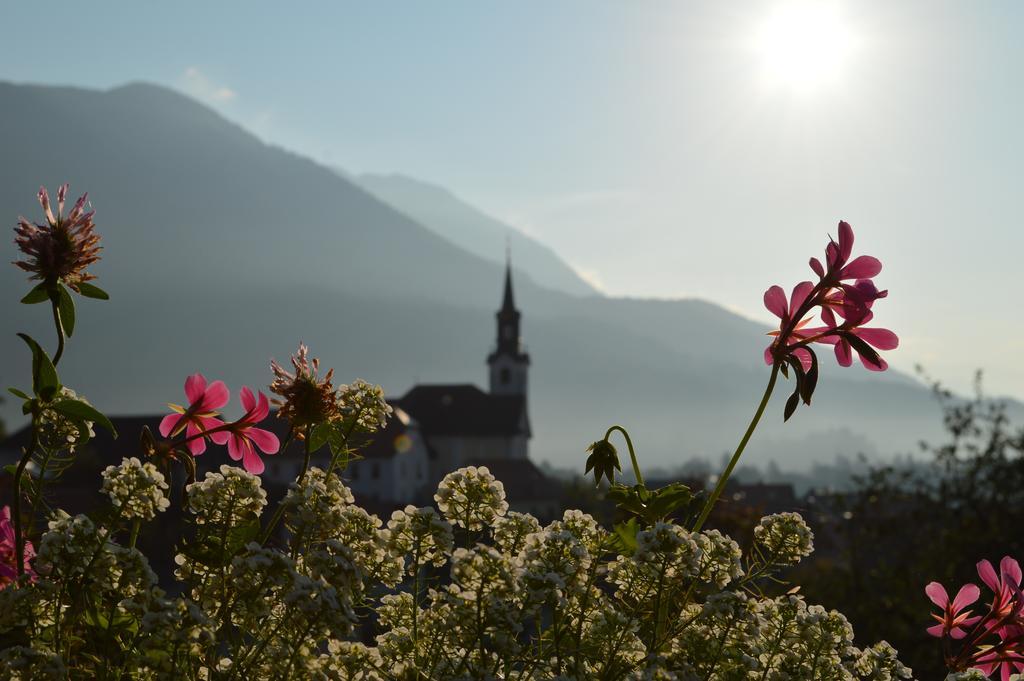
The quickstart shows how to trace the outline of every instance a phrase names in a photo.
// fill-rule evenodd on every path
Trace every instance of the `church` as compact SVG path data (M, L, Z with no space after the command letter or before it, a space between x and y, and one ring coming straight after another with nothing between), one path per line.
M487 360L489 383L486 391L473 384L425 384L413 386L404 396L388 399L395 412L385 428L358 450L362 458L353 461L343 474L359 503L382 513L407 504L430 504L438 482L450 471L466 466L485 466L502 482L511 508L548 519L559 512L559 486L545 475L528 459L528 445L531 435L527 401L530 358L521 342L521 314L515 306L511 267L507 263L501 305L496 314L496 340ZM122 457L139 455L137 434L146 426L156 433L161 414L112 417L117 430L128 436L113 440L104 429L75 457L78 464L67 475L67 492L84 495L80 507L85 509L94 494L94 480L103 466ZM301 445L294 442L287 452L267 458L263 481L268 488L285 489L301 471ZM0 443L0 463L16 462L30 435L27 425ZM228 460L223 453L197 460L200 472ZM262 425L283 438L288 425L283 420L271 418ZM325 451L316 457L316 465L323 465Z
M528 379L530 360L521 339L521 314L515 305L511 266L507 263L501 305L496 314L496 341L487 359L489 382L486 391L473 384L418 384L401 397L387 399L396 411L390 424L363 453L365 460L354 462L348 471L349 483L358 498L372 498L385 503L406 503L412 498L427 499L445 474L463 466L486 466L505 486L511 508L545 516L557 510L557 488L528 458L528 444L531 434L528 412Z

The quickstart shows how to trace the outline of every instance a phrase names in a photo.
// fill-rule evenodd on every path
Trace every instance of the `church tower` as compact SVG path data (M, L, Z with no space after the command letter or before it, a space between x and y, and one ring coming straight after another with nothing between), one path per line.
M514 307L510 258L506 265L506 276L502 306L496 314L497 324L497 338L495 349L489 356L487 360L490 372L490 393L496 395L517 395L526 398L528 369L530 362L529 357L521 343L520 332L520 312Z

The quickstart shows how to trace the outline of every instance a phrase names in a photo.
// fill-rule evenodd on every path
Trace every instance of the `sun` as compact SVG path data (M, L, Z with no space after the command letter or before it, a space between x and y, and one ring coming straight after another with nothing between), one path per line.
M799 90L811 90L827 84L839 83L857 43L856 34L836 3L819 0L812 2L789 2L778 6L764 21L755 33L754 49L763 68L766 81L775 85L782 85Z

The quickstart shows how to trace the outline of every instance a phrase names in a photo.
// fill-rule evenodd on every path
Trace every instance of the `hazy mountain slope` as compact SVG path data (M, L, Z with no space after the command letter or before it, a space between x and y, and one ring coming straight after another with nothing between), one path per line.
M501 266L469 254L320 165L269 146L191 100L158 87L137 85L106 92L0 84L0 218L12 227L19 212L39 220L34 198L39 183L72 182L72 194L89 189L106 249L96 272L115 298L107 303L83 301L78 329L61 369L69 385L81 387L95 403L114 413L160 411L166 401L179 399L183 376L198 369L238 386L267 384L269 357L284 360L301 338L344 380L362 375L399 395L416 381L482 381L502 285ZM670 465L694 454L714 455L735 445L768 377L759 355L765 341L762 327L703 301L643 301L570 296L517 277L516 293L532 358L530 403L535 455L564 464L582 462L583 448L614 421L629 426L647 462ZM848 444L828 434L844 426L873 442L880 452L907 450L939 428L937 410L925 390L827 368L814 406L782 428L780 403L773 406L749 456L752 463L774 457L791 466L828 458ZM0 266L0 385L27 385L27 353L13 332L26 329L53 347L46 310L15 303L28 285L19 269ZM0 241L0 261L16 259L10 238ZM22 419L9 400L1 413L14 426ZM812 453L802 444L815 436L821 447Z
M354 177L355 182L374 195L450 241L474 254L491 261L502 262L505 256L506 240L511 249L515 268L526 273L537 283L544 287L576 295L592 295L598 292L587 283L551 249L513 227L486 214L465 202L444 188L402 175L363 174Z

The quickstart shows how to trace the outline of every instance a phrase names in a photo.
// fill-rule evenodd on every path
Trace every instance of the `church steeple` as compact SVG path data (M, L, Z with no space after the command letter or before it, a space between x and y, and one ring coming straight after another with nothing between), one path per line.
M512 394L526 396L527 382L527 370L530 362L529 357L521 343L520 330L521 313L515 308L510 257L507 257L503 298L501 307L496 314L497 334L495 349L488 357L488 363L490 370L490 390L492 394Z

